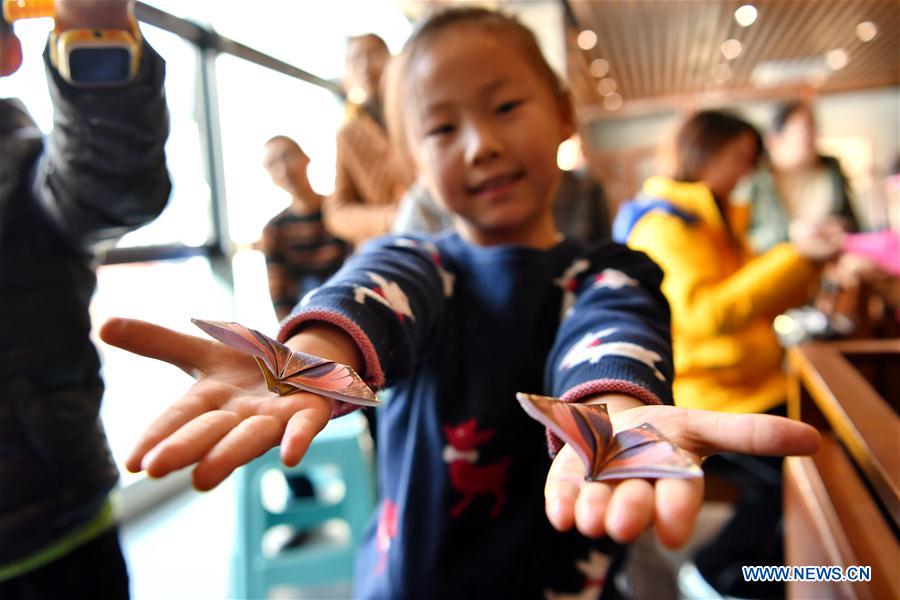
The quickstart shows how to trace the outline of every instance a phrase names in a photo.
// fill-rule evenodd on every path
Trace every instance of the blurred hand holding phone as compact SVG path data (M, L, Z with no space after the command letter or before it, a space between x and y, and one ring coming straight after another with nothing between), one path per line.
M46 17L53 17L55 25L50 37L50 60L63 78L72 85L81 86L119 85L133 79L138 69L141 52L141 36L134 13L134 0L3 0L4 18L11 23L19 19Z

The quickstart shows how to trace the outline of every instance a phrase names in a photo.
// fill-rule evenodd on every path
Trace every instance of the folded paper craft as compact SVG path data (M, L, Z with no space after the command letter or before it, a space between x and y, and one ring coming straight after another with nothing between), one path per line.
M580 456L586 467L586 479L594 481L630 478L685 478L702 477L703 473L698 463L688 454L664 437L658 430L648 423L613 434L612 424L605 404L590 405L564 402L554 398L530 394L518 393L517 398L525 411L533 418L542 423L572 447Z
M257 331L232 322L222 322L192 319L193 323L213 338L231 347L253 356L262 372L269 390L280 395L286 395L302 390L349 403L366 406L376 406L380 403L375 394L351 367L297 351L293 351L283 344Z

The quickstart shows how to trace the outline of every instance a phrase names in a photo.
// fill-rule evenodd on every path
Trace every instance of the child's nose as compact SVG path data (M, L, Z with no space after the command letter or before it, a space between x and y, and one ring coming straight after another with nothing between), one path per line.
M480 164L493 159L500 155L502 151L502 143L500 138L495 130L489 123L481 122L474 122L467 128L466 151L466 159L469 164Z

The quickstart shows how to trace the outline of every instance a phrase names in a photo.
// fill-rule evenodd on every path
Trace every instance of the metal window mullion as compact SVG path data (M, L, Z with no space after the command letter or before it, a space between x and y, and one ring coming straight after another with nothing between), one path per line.
M213 270L233 287L233 275L230 262L234 249L229 230L226 191L224 179L224 163L222 149L222 140L217 91L215 62L219 52L214 48L206 46L200 48L199 73L200 95L203 127L202 138L205 143L205 155L208 181L210 190L214 237L213 243L214 251L210 257Z

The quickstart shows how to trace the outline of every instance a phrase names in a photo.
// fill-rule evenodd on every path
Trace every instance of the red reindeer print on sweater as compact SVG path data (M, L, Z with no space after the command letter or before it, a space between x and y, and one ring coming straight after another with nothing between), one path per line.
M397 529L397 505L391 500L387 498L383 500L379 514L375 544L380 557L374 571L375 575L381 574L385 569L387 562L387 555L390 548L392 539L395 537Z
M478 431L477 421L473 418L454 426L442 426L449 443L444 449L443 458L449 465L450 482L454 489L464 496L451 510L451 516L458 517L477 495L490 494L494 496L494 503L490 513L493 518L497 517L506 500L505 486L507 481L510 458L506 457L498 462L481 466L477 465L479 457L478 447L490 439L496 431L490 429Z

